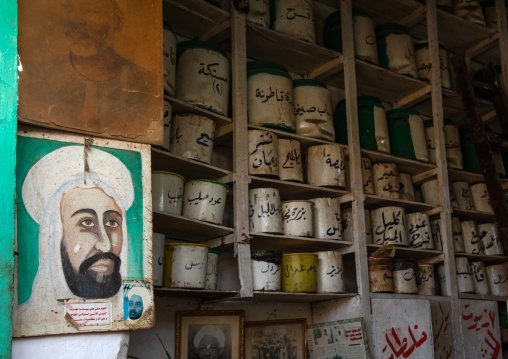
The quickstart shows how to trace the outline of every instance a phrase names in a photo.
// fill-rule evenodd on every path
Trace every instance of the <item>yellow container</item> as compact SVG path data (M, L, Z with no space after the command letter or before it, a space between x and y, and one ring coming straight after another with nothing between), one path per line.
M311 253L289 253L287 254L283 254L282 259L282 288L283 292L317 292L317 282L316 278L317 260L317 254Z
M189 288L204 289L206 281L206 273L208 252L209 246L203 244L191 243L165 243L165 250L164 275L163 287L180 288Z

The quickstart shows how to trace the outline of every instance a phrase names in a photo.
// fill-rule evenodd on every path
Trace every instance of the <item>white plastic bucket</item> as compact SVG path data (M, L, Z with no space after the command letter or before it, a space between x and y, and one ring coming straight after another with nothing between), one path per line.
M300 143L298 140L286 139L278 139L278 153L279 175L280 180L292 181L299 182L303 182L302 156L300 148Z
M248 130L248 143L249 153L248 174L253 175L275 177L279 177L278 150L277 135L271 132L262 130Z
M169 249L166 253L166 261L170 261L171 265L171 271L164 276L169 276L170 283L170 287L175 288L190 288L205 289L208 250L208 246L203 244L176 243L172 243L168 245Z
M211 163L214 144L215 128L215 121L206 117L193 114L186 115L175 115L172 122L170 145L170 152L178 156L195 160L209 164Z
M345 163L342 148L337 144L327 144L309 147L307 151L307 180L308 184L318 186L345 187L346 183L345 176Z
M224 184L217 181L202 179L197 179L186 182L184 194L184 201L182 215L186 217L221 225L222 223L228 189L228 187Z
M317 238L342 240L341 212L340 207L339 198L316 198L310 200L314 204L313 213L314 236Z
M318 293L337 293L346 291L343 278L343 265L341 253L337 251L322 251L316 253L318 257L318 261L316 277L317 283Z
M158 171L154 171L152 174L152 203L153 211L181 216L182 212L183 196L185 179L180 175L172 172Z
M291 236L312 237L314 236L313 225L313 203L309 201L286 201L282 203L283 227L285 235Z
M282 214L281 201L278 189L272 188L249 189L249 229L251 233L283 233Z
M494 213L491 203L490 197L489 197L486 184L483 182L471 185L471 189L472 197L475 209L476 210L490 213Z
M388 198L399 199L400 197L399 177L398 170L396 164L392 163L375 163L372 167L374 187L376 195L381 197Z
M409 244L407 237L405 226L405 210L401 207L390 206L372 210L371 213L373 240L373 244L392 244L404 246L408 246Z

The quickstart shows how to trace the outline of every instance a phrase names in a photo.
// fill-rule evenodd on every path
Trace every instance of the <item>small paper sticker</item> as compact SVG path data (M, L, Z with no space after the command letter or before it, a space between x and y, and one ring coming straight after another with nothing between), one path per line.
M82 303L66 303L66 313L70 315L79 328L92 326L104 328L112 327L112 317L111 313L112 309L112 304L109 302L84 302Z

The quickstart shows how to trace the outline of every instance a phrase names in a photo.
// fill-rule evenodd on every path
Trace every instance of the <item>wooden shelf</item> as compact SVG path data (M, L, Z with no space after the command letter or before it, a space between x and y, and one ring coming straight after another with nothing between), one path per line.
M368 0L353 0L353 8L361 10L367 13L372 17L376 24L397 22L415 10L425 8L425 5L415 0L396 0L390 1Z
M508 300L508 296L502 296L484 295L473 293L459 293L458 296L461 299L469 299L480 300L497 301L501 301L503 302Z
M249 176L251 182L249 186L251 188L278 188L282 200L305 200L322 197L330 197L334 198L350 193L346 190L315 186L307 184L295 182L283 181L282 180L266 178L257 176Z
M441 296L430 296L414 294L405 294L385 293L371 293L371 297L374 299L423 299L428 300L445 301L449 301L449 297Z
M467 210L456 208L452 208L452 216L457 217L461 220L475 220L478 224L485 223L494 222L496 221L494 213L483 212L479 211L471 210Z
M166 171L175 172L183 176L186 180L197 179L215 179L232 174L232 172L224 169L193 160L177 156L167 151L155 148L152 148L152 171Z
M508 262L508 256L494 255L477 254L461 253L455 252L456 257L466 257L471 261L480 261L491 264L495 263L499 263Z
M413 258L419 260L433 258L432 263L439 263L443 261L442 256L444 254L440 251L427 249L419 249L407 247L396 246L395 258ZM367 244L367 251L369 255L377 250L382 247L382 245L374 244ZM435 258L437 257L441 257L440 259Z
M260 233L250 233L251 238L250 243L251 249L257 249L278 250L286 252L307 252L327 250L333 250L351 246L353 243L351 242L335 240L314 238L290 236L274 234Z
M365 197L365 208L371 210L383 207L392 206L403 207L407 213L418 212L422 212L434 210L437 206L425 203L409 201L400 199L396 199L386 198L374 195L366 194Z
M208 301L235 299L239 295L239 291L226 290L217 290L195 289L172 288L160 287L154 287L154 291L156 296L168 296L181 298L182 297L200 299L205 299Z
M431 163L408 159L388 154L382 152L363 149L361 150L362 157L366 157L370 159L373 163L384 162L395 163L397 166L399 172L407 172L412 176L435 169L436 165Z
M221 127L232 123L232 119L207 110L199 107L195 105L187 103L183 101L167 95L163 97L172 104L172 110L173 114L194 114L204 116L214 120L216 124L216 129Z
M452 181L465 181L469 183L470 184L481 182L485 182L485 180L483 174L481 174L469 172L462 170L452 169L448 169L448 174L451 182ZM502 184L503 183L508 183L508 178L500 178Z
M253 291L253 298L248 298L248 300L259 302L302 302L307 303L312 302L316 302L328 300L346 298L350 298L359 295L355 293L291 293L281 292Z
M168 237L190 241L200 242L234 233L234 229L227 227L189 218L153 211L153 222L154 232L166 234Z

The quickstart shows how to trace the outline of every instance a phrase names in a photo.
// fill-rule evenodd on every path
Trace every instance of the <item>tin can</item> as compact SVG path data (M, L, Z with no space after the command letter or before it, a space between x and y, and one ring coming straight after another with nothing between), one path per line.
M429 249L433 249L434 247L430 227L430 223L428 215L422 212L414 212L416 213L406 214L405 219L406 217L406 229L409 239L409 246L414 248Z
M443 239L441 231L441 218L437 217L430 220L431 232L434 244L434 249L438 250L439 251L443 251Z
M278 142L278 154L279 176L280 180L292 181L299 182L303 182L302 157L300 147L300 142L297 140L288 139L284 139L280 138L277 142Z
M422 192L425 203L426 203L438 206L440 205L440 192L441 194L440 188L438 184L438 180L437 179L433 179L425 182L421 185Z
M414 272L416 267L417 270L418 268L416 260L410 259L393 259L393 271L394 293L401 294L418 294L418 288L416 278L418 274Z
M154 285L159 287L163 285L164 262L165 242L165 235L163 234L153 232L153 277Z
M313 218L314 234L316 238L333 239L342 240L341 212L340 207L339 198L316 198L309 200L314 204L313 213Z
M271 10L270 17L272 29L294 38L315 44L314 8L313 0L277 0L271 2Z
M282 205L283 230L285 235L289 236L314 237L313 226L313 203L310 201L284 201Z
M445 119L444 124L444 132L446 152L447 164L448 168L457 169L461 170L464 168L461 147L459 132L458 127L451 122Z
M197 40L191 40L178 43L177 48L176 89L176 97L181 100L202 108L212 111L224 116L228 116L231 79L230 74L230 66L229 61L223 49L211 43Z
M375 191L373 182L373 178L372 165L370 159L362 157L361 160L362 179L363 185L363 192L367 194L375 194Z
M452 233L454 245L454 251L457 253L464 253L465 251L464 240L462 235L462 231L460 219L456 217L452 217Z
M458 208L468 210L474 210L474 205L471 192L471 189L468 182L464 181L453 181L452 186L453 192L458 205Z
M376 195L381 197L398 199L400 198L400 194L399 177L398 172L397 165L393 163L376 163L372 165L374 187Z
M163 146L166 150L170 151L171 124L172 116L172 106L170 102L166 99L164 99L163 116Z
M409 108L400 108L390 110L386 112L390 142L391 154L401 157L425 162L429 162L428 152L427 150L423 119L417 111Z
M318 293L341 293L345 292L345 287L343 277L343 263L341 254L337 251L322 251L316 253L318 262L317 267L317 289Z
M489 255L504 255L503 247L498 231L496 223L484 223L477 226L480 239L482 243L484 254Z
M508 296L508 268L505 262L501 264L491 265L486 267L487 274L489 282L489 286L491 295L498 296Z
M486 26L485 21L484 15L482 9L482 5L481 1L473 0L454 0L454 14L459 17L482 26Z
M308 184L317 186L346 187L345 172L345 163L342 148L336 144L327 144L309 147L307 155L307 180Z
M210 290L216 290L217 288L218 277L219 259L219 255L220 255L217 251L209 250L207 256L206 278L205 281L205 289Z
M286 253L282 255L282 288L283 292L317 292L317 255L313 253Z
M334 141L335 137L335 133L333 119L333 111L330 92L324 83L313 79L298 79L293 81L293 85L296 125L296 133L302 136L322 139L330 141Z
M391 244L403 246L408 246L409 244L405 228L405 212L404 208L391 206L389 207L384 207L377 209L371 211L373 236L373 244Z
M406 28L397 24L385 24L376 27L376 36L378 45L379 65L402 75L407 75L417 79L415 55L413 41Z
M166 213L179 216L182 215L182 210L184 187L185 179L180 175L172 172L158 171L152 171L152 203L153 211Z
M483 252L481 239L480 239L475 221L470 220L468 221L462 221L461 224L462 234L464 242L465 253L476 254L482 254Z
M369 269L369 282L370 292L376 293L377 292L394 292L394 285L392 263L392 258L384 256L373 256L368 257Z
M207 164L211 164L214 143L215 129L215 121L206 117L193 114L187 114L185 115L174 115L170 140L170 152L178 156L203 162Z
M434 264L420 263L418 264L419 272L419 279L420 283L418 286L418 295L436 295L436 290L434 272Z
M278 251L264 250L251 251L252 273L253 278L252 282L254 291L281 291L281 275L282 253Z
M468 259L465 257L455 257L456 267L457 281L458 293L475 293L474 287L474 283L473 278L469 272L469 268Z
M246 16L246 20L262 27L269 28L270 24L270 0L249 0L249 11Z
M414 45L415 49L415 54L418 78L426 81L431 82L432 78L432 74L433 66L430 59L430 54L427 40L423 40L418 42ZM446 49L439 43L440 76L441 82L441 86L448 89L452 89L451 76L448 64L448 58Z
M281 202L278 189L274 188L249 189L249 229L251 233L283 233L282 215L281 208Z
M277 135L271 132L262 130L249 130L248 133L249 160L248 167L249 165L248 173L252 175L272 177L278 177L279 175Z
M176 56L177 40L175 34L173 33L171 25L167 22L163 20L163 64L164 88L164 92L171 96L175 95L176 67Z
M373 243L372 234L372 229L371 212L368 210L364 210L365 224L365 228L366 240L367 244L371 244Z
M489 295L490 293L489 287L489 283L485 269L484 263L480 261L476 261L474 262L469 262L469 271L473 279L475 293L483 295Z
M352 242L353 240L352 225L353 227L352 213L352 209L351 205L347 205L347 206L341 209L341 218L342 236L342 240L345 241Z
M164 284L165 287L178 288L190 288L205 289L208 250L209 246L202 244L192 243L169 243L165 245Z
M229 190L228 186L221 182L205 179L195 179L187 182L185 186L184 198L184 202L182 211L182 215L192 219L196 219L221 225L222 223L226 200L227 194Z
M411 176L409 173L399 172L398 179L399 177L399 183L400 199L411 201L415 201L415 195Z
M441 264L437 266L438 281L439 284L440 290L442 296L448 296L447 283L445 268L444 264Z
M472 197L475 209L478 211L486 212L490 213L494 213L493 209L491 205L491 201L488 193L486 184L483 182L482 182L471 185L471 189Z

